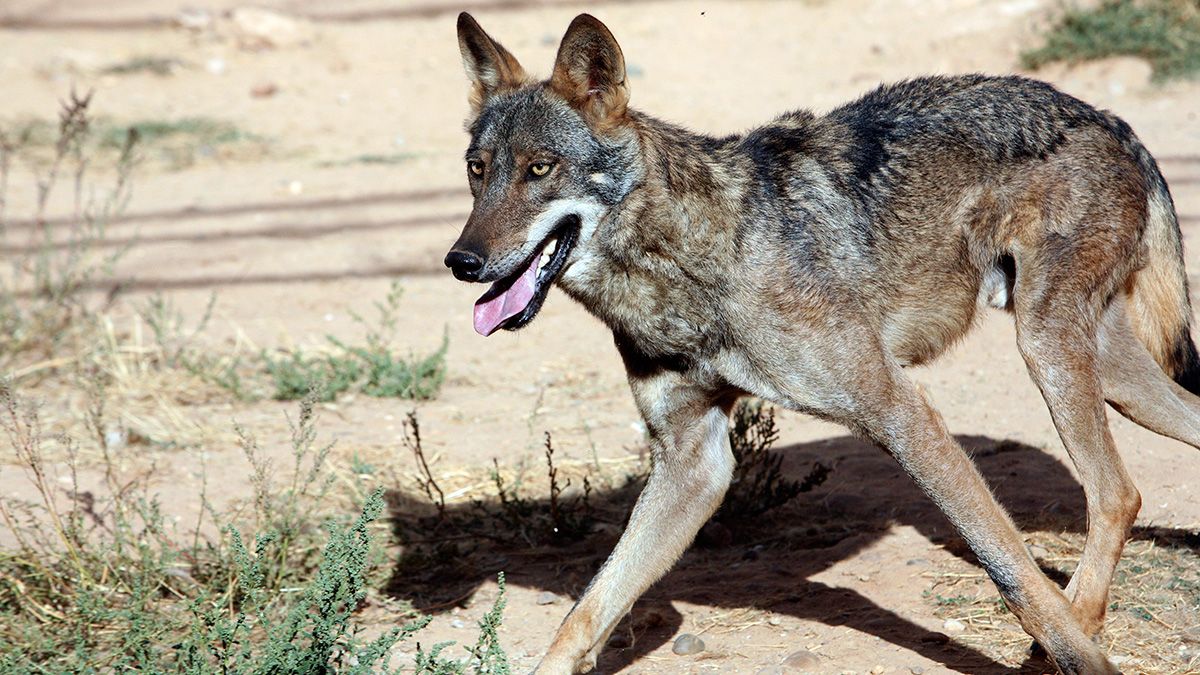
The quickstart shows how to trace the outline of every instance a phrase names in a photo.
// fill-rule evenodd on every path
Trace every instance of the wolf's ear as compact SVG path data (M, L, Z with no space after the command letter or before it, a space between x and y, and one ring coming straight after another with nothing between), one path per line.
M472 107L478 111L485 99L502 89L519 87L527 78L525 71L513 56L502 46L490 37L468 13L461 12L457 22L457 33L463 63L472 85L470 100Z
M605 25L591 15L581 13L571 23L560 45L550 83L552 89L562 96L590 122L598 128L603 129L617 122L625 113L629 95L626 80L625 62L620 48L612 34Z

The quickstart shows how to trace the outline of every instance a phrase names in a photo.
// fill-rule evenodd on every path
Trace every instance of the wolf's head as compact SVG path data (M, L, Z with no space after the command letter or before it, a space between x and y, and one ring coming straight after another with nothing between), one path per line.
M552 76L547 81L532 81L512 55L489 35L465 12L458 17L458 41L471 85L472 116L467 125L472 138L466 154L467 176L474 199L473 210L461 234L444 260L458 279L493 284L474 306L475 331L487 336L501 328L516 330L528 324L539 310L553 282L582 274L588 264L594 232L609 210L628 194L637 178L631 168L636 147L635 135L626 127L628 94L623 54L606 26L589 15L579 15L570 25L559 48Z

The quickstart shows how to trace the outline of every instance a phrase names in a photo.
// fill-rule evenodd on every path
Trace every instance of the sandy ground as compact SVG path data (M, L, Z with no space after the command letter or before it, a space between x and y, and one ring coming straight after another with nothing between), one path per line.
M263 346L321 344L325 335L358 336L349 312L367 312L395 278L405 287L399 343L427 352L449 333L449 378L440 397L419 406L427 446L442 467L539 461L541 434L550 430L564 459L625 458L640 446L642 434L607 330L561 294L554 294L529 330L482 339L471 331L471 307L479 289L454 282L440 263L470 207L461 161L466 88L453 31L455 5L356 1L332 10L327 2L273 2L266 5L319 17L309 45L249 52L218 35L173 27L176 4L138 0L91 4L18 0L0 11L0 66L5 118L47 117L72 84L96 88L95 111L118 120L218 117L272 140L269 155L251 160L205 160L181 171L152 166L139 175L127 216L109 231L114 241L136 242L115 273L130 301L162 289L192 318L216 291L215 337ZM606 651L601 672L755 672L802 648L821 654L821 672L1006 672L1011 668L945 638L922 593L931 587L924 567L947 557L948 528L886 456L824 423L786 412L780 416L788 469L800 474L817 458L835 467L828 483L802 499L797 522L845 523L847 531L831 545L761 557L697 548L634 611L646 627L627 648ZM827 110L881 82L925 73L1011 72L1057 3L1028 0L757 2L617 2L588 5L618 36L630 65L634 106L702 131L738 131L792 107ZM1014 347L1011 319L994 313L952 354L913 375L927 387L952 429L978 448L1019 447L1021 453L983 453L984 470L1016 514L1060 511L1063 527L1078 528L1084 513L1079 489L1046 411ZM1161 161L1182 216L1190 270L1200 270L1200 126L1195 122L1200 83L1151 84L1145 63L1122 59L1038 73L1069 92L1124 116ZM1113 433L1145 501L1139 524L1192 529L1200 526L1200 503L1193 487L1200 463L1195 451L1112 416ZM204 456L212 484L230 500L244 494L246 467L223 421L236 418L265 436L286 429L281 412L291 405L199 403L184 412L216 431L202 452L155 451L165 496L187 503ZM587 573L556 574L553 552L536 553L527 570L510 559L511 599L503 637L519 667L534 664L569 605L534 603L542 589L568 597L582 591ZM478 19L534 72L548 73L559 36L580 5L499 1L472 5ZM339 442L337 457L385 458L397 452L406 403L360 397L324 408L322 431ZM491 604L494 569L481 570L476 597L438 615L430 639L470 639L473 620ZM175 57L184 63L173 75L97 75L103 67L145 55ZM709 650L699 659L673 656L670 641L679 632L702 632ZM394 165L369 166L351 161L362 154L406 155ZM50 419L78 414L76 409L47 402ZM269 98L251 95L266 84L278 90Z

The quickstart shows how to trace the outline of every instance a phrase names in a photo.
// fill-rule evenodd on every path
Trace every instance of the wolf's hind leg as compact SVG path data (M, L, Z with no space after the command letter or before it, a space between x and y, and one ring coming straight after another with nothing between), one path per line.
M1200 399L1183 388L1166 375L1134 333L1129 324L1125 298L1118 296L1105 311L1100 326L1098 342L1104 397L1117 411L1141 426L1157 433L1200 448Z
M1010 518L997 503L974 464L948 432L940 416L898 366L884 362L876 370L881 375L868 382L860 380L854 395L856 409L846 420L885 447L915 481L943 511L970 546L1024 629L1045 647L1060 672L1071 674L1116 673L1084 631L1067 598L1037 567Z
M1068 295L1049 291L1016 298L1017 343L1031 377L1040 389L1062 441L1077 470L1085 492L1087 512L1087 537L1079 564L1065 590L1087 635L1096 635L1103 627L1109 587L1118 561L1141 504L1140 496L1124 467L1108 427L1101 378L1102 367L1094 321L1078 313L1086 304Z
M699 529L721 503L732 476L734 461L728 438L728 406L714 406L710 400L687 389L670 373L633 381L633 391L651 437L652 465L648 480L634 508L625 531L613 552L561 625L536 672L542 675L561 675L591 671L607 637L636 600L655 581L665 573L692 542Z

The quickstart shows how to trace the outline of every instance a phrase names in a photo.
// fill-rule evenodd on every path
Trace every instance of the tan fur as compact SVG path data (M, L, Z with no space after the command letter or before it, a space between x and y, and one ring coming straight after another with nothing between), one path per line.
M464 13L459 16L459 44L466 71L471 75L472 85L469 102L473 110L478 112L487 98L507 90L514 90L525 84L528 78L524 70L515 57L496 41L490 38L470 15Z
M607 27L586 13L576 18L569 27L557 53L555 66L549 82L550 87L580 112L597 131L604 132L620 123L624 118L629 95L625 77L626 72L623 54Z
M1132 277L1129 312L1133 330L1158 364L1172 376L1178 375L1181 365L1173 359L1174 341L1181 332L1187 333L1191 324L1191 313L1186 300L1186 275L1176 252L1176 243L1173 239L1174 215L1172 209L1158 195L1149 197L1147 207L1146 266Z

